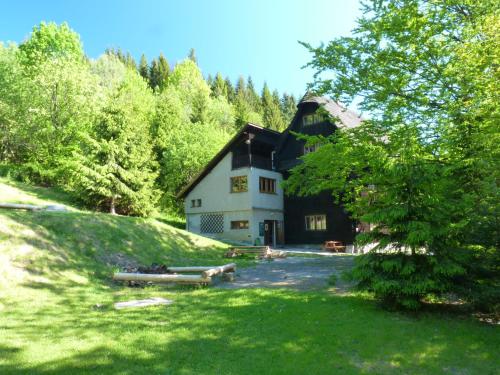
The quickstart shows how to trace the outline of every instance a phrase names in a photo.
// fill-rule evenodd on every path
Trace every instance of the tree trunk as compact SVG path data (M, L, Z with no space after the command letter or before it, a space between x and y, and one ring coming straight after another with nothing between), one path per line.
M110 212L112 215L116 215L115 204L115 198L114 194L111 198L110 205Z

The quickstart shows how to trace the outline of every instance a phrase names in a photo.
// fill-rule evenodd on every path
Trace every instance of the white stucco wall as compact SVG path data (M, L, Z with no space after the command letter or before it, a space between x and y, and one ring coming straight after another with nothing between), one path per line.
M283 191L281 187L282 177L281 173L267 170L252 168L252 172L250 176L250 185L251 203L253 208L259 208L276 210L283 210L284 201L283 198ZM276 194L260 193L259 188L259 177L271 178L276 180Z
M191 232L223 240L228 240L232 241L253 243L252 230L253 232L253 214L251 210L247 210L245 211L237 211L221 212L224 216L224 231L221 233L201 233L200 229L201 217L201 213L186 214L186 223L187 229ZM241 221L245 220L249 221L249 229L231 229L231 221Z
M250 210L251 209L250 192L234 193L230 193L230 177L247 175L250 182L250 168L242 168L231 171L231 153L228 153L210 172L207 176L195 186L191 192L186 196L184 205L186 214L197 213ZM202 207L191 207L191 199L202 199Z
M189 231L224 240L253 243L258 236L263 244L263 237L259 236L259 223L265 220L283 220L283 192L280 186L282 179L282 173L249 167L231 170L231 162L232 154L228 153L187 195L185 199L186 226ZM222 213L224 217L224 233L201 233L200 229L201 217L202 213ZM231 193L230 178L236 176L246 176L248 180L248 191L240 193ZM276 180L276 194L259 193L259 177L272 178ZM249 220L249 229L231 229L231 221ZM191 207L191 200L202 199L202 207Z

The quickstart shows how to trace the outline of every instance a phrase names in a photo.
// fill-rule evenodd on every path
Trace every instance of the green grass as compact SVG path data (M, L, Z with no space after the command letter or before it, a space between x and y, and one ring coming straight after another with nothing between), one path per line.
M105 264L110 254L120 254L143 263L160 262L171 264L221 264L225 244L193 235L155 220L119 217L76 210L67 213L0 211L0 374L313 374L497 374L500 366L497 353L500 342L498 327L480 323L464 316L441 313L427 313L416 316L382 311L370 299L361 295L337 296L327 291L305 292L285 290L224 290L213 288L168 288L164 287L128 288L112 283L109 276L116 266ZM10 200L24 201L26 197L48 202L60 197L50 190L29 188L2 180L0 184L0 201L8 200L2 192L10 190ZM174 299L174 305L126 310L113 310L113 302L154 296Z

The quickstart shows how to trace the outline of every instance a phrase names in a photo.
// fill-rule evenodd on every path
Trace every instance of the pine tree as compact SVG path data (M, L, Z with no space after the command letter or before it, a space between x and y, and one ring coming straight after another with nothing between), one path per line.
M158 61L158 76L159 80L158 82L158 86L162 89L165 87L168 77L170 73L170 68L169 64L167 60L164 56L163 53L160 53Z
M206 82L208 86L212 89L213 89L214 79L212 75L210 74L209 73L206 79Z
M149 85L150 78L149 73L149 68L147 60L145 55L143 54L142 53L141 57L138 70L139 70L139 74L147 81Z
M170 73L170 68L168 62L161 52L158 59L153 59L150 68L149 77L150 75L150 87L156 90L163 90L167 82L168 77Z
M198 63L197 61L196 52L195 54L195 49L193 48L191 48L188 55L188 58L196 64Z
M276 103L276 99L270 91L266 82L264 84L261 97L261 101L263 109L263 116L264 126L277 131L281 131L285 129L286 125L281 113L281 109L279 103L279 97L278 99L278 103Z
M262 113L262 109L260 97L259 96L255 89L251 76L250 75L247 79L246 93L246 97L249 104L253 111L258 113Z
M214 97L222 97L227 98L228 96L228 91L227 87L226 82L220 73L217 73L215 79L212 84L212 93Z
M111 94L93 130L84 136L82 147L75 151L73 165L73 186L78 191L80 196L88 202L107 209L112 213L118 213L134 215L147 215L152 212L158 195L154 188L154 183L157 176L156 163L153 156L152 141L150 134L150 121L154 106L154 100L151 92L142 78L134 71L128 70L125 79Z
M286 93L284 93L281 100L281 111L283 115L286 124L290 124L297 110L297 105L295 97L293 95L289 95Z
M235 98L236 94L235 89L229 77L225 77L225 82L227 90L227 98L228 102L232 104L235 102Z

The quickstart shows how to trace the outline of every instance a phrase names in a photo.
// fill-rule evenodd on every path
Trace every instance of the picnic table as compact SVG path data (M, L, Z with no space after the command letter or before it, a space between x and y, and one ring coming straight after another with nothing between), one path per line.
M324 244L324 250L329 251L341 252L345 252L346 248L346 246L340 241L326 241Z

